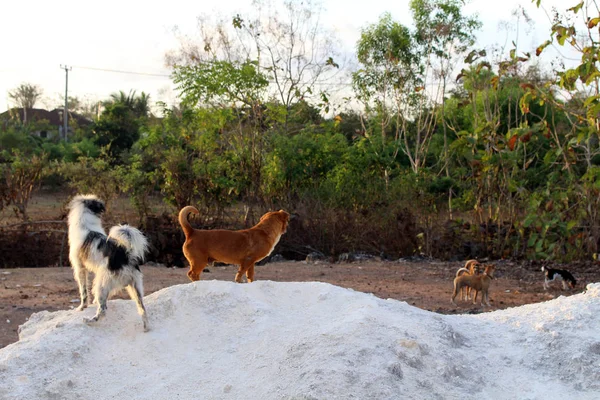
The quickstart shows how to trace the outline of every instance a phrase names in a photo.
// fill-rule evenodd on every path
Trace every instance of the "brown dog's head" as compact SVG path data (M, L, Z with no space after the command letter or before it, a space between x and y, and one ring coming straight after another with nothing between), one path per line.
M476 260L468 260L465 264L465 268L468 269L470 274L473 275L477 275L481 273L482 267L481 269L481 264Z
M271 212L269 212L265 214L261 217L260 222L266 221L269 219L274 219L278 221L281 225L281 234L284 234L286 232L290 217L290 214L285 211L281 209L282 210Z
M495 265L491 264L486 264L485 267L484 274L485 274L491 278L493 279L494 278L493 276L495 269Z
M281 221L282 225L282 228L281 233L283 234L287 231L287 227L289 222L290 216L291 215L282 209L276 212L276 213L279 217Z

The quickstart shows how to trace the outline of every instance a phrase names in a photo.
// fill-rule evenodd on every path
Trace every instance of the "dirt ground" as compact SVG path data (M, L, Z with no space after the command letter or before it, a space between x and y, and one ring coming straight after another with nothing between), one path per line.
M538 264L528 263L496 262L497 269L496 278L491 284L490 297L492 307L483 308L458 300L458 306L451 305L452 281L456 271L463 263L433 262L368 261L347 263L309 262L300 261L296 262L284 261L257 266L256 275L257 280L287 281L314 281L325 282L386 298L397 299L426 310L446 314L479 313L550 300L561 295L567 296L583 291L588 283L600 281L600 270L595 264L562 266L572 271L578 280L577 290L564 293L556 282L550 291L543 290L543 277ZM32 313L44 310L52 311L71 309L78 305L78 290L70 268L39 268L0 269L0 349L18 340L18 327L26 321ZM146 295L172 285L189 283L185 269L177 269L149 264L142 266ZM236 266L213 266L202 274L201 280L220 280L233 281ZM126 298L125 294L114 297Z

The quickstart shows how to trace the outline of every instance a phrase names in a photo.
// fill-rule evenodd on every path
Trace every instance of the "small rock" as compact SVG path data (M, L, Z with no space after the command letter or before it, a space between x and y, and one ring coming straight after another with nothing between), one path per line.
M280 262L285 261L284 257L280 254L275 254L270 258L269 262Z
M157 263L153 261L149 261L145 263L144 266L152 267L156 267L157 265Z
M338 258L338 262L351 262L355 260L355 258L353 254L349 253L341 253Z
M319 252L310 252L306 257L305 261L308 262L313 262L324 259L325 258L324 254L323 254Z

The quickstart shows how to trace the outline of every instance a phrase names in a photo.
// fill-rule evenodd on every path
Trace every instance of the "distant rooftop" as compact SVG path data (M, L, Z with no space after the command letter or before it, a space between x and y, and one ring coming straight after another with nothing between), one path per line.
M46 120L52 125L58 127L63 127L63 109L57 108L50 111L44 109L32 108L27 110L27 121L30 122ZM13 120L24 121L25 117L25 113L23 108L13 108L0 114L0 121ZM74 121L80 126L84 126L92 123L92 121L74 112L69 112L69 122Z

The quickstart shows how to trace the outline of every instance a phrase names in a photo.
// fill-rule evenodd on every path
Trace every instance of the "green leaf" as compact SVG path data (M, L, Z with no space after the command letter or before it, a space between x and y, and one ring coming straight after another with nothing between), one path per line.
M538 238L538 234L537 233L533 233L530 237L527 244L529 248L530 247L533 247L536 242Z
M586 107L592 102L593 102L597 101L600 97L600 95L595 95L587 97L585 101L584 102L584 106Z
M329 57L326 61L326 65L330 65L336 68L339 68L339 64L335 63L332 57Z
M537 219L537 216L533 214L529 214L525 219L523 222L523 226L526 228L530 226L535 219Z
M243 26L243 20L239 14L238 14L233 18L232 23L232 25L237 29L241 29Z
M581 2L575 6L571 8L567 9L567 11L572 11L574 13L578 13L581 8L583 7L584 3L583 1Z
M540 239L536 242L535 247L536 254L537 253L541 253L544 246L544 239Z
M589 29L591 29L597 26L600 21L600 17L595 17L597 18L593 18L588 21L588 25L587 25Z
M546 165L550 165L551 164L555 161L556 155L555 151L551 150L547 152L546 153L543 160Z
M519 187L518 183L514 180L513 179L509 179L508 184L508 188L509 192L514 193L518 191Z

